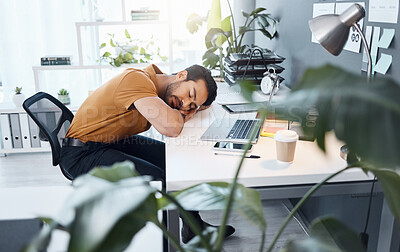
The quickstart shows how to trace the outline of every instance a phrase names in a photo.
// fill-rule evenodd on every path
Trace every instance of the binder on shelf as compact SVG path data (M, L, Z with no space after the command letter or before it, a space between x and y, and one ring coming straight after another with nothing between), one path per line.
M33 120L32 118L28 117L29 130L30 134L31 147L33 148L37 148L41 147L40 141L39 138L39 128Z
M10 126L9 115L7 114L0 114L0 118L1 134L2 139L1 143L2 149L12 149L11 129Z
M21 131L20 127L19 114L13 113L9 115L11 127L11 132L13 148L15 149L20 148L22 148L22 144Z
M68 60L70 61L72 57L71 55L48 55L41 57L41 61L64 61Z
M69 60L50 60L46 61L41 61L41 65L71 65L71 61Z
M49 56L45 56L41 57L41 65L71 65L71 60L72 56L68 55L47 55Z
M31 148L30 129L29 130L28 115L25 113L20 113L19 116L20 126L21 130L22 144L23 148Z
M139 20L157 20L159 19L160 11L158 10L131 10L131 15L132 21Z

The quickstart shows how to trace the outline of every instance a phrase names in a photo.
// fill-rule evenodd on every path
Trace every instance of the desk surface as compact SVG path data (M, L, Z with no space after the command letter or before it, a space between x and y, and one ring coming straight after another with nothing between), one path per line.
M241 157L216 155L212 149L214 142L198 140L215 118L232 117L238 117L225 112L219 104L214 104L209 109L199 112L186 123L180 136L176 138L166 138L166 172L167 190L176 191L202 182L219 181L232 182ZM339 157L339 149L343 144L336 139L334 135L329 135L326 141L327 152L323 153L315 142L299 141L297 144L294 162L290 164L277 163L276 158L275 142L273 138L260 137L251 154L260 155L261 159L245 159L238 182L248 187L258 187L311 184L317 183L329 175L345 167L347 163ZM366 175L359 169L352 169L341 174L332 179L331 182L350 182L374 179ZM255 113L239 115L248 118L255 118Z

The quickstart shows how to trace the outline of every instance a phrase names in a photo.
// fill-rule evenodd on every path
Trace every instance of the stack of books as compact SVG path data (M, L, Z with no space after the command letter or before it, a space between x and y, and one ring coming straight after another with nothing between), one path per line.
M131 17L132 21L141 20L157 20L159 19L160 11L158 10L132 10L131 13Z
M56 55L54 56L47 56L41 57L41 65L71 65L71 56L60 55Z
M256 84L260 84L265 72L267 72L269 68L274 68L277 74L284 72L284 68L278 64L283 62L285 58L278 55L273 52L264 52L262 58L260 53L256 53L250 58L250 53L233 53L224 59L224 74L225 72L224 80L230 85L236 84L242 80L248 80L253 82ZM280 76L279 77L280 83L285 79Z

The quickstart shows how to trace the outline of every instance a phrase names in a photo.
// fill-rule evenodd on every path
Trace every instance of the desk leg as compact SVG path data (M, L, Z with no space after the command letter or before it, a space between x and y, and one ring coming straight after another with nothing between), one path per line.
M177 238L178 241L180 241L179 224L179 215L177 210L168 210L168 231ZM169 243L169 252L175 252L176 250L176 249L170 241Z
M390 252L395 251L399 251L399 234L397 225L393 215L387 203L386 199L384 199L382 208L381 217L380 227L378 239L377 251L385 251Z

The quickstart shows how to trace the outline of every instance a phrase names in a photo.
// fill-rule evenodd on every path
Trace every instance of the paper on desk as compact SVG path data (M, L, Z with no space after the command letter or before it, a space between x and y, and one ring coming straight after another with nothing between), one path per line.
M371 22L396 23L397 23L398 19L399 0L371 0L369 2L368 21Z
M313 18L321 15L330 14L334 14L335 12L335 3L315 3L317 4L313 4ZM313 34L312 35L312 42L315 43L319 43Z

